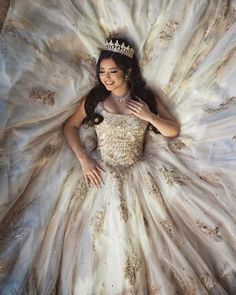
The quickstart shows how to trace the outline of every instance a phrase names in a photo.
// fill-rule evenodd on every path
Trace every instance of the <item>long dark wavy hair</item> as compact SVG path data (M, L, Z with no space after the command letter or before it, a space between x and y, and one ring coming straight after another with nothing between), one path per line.
M83 121L83 123L92 126L95 124L100 124L103 120L103 116L95 112L95 109L99 101L103 101L109 96L110 92L105 87L102 83L99 76L100 68L100 64L103 59L107 59L112 58L118 67L123 71L124 75L129 74L129 78L128 83L131 93L131 99L135 100L142 99L148 105L151 112L157 114L156 102L154 93L148 86L147 88L145 81L142 77L139 65L135 55L131 58L123 54L107 50L102 50L97 63L96 70L97 83L94 88L92 88L85 98L85 110L87 117ZM108 41L112 40L114 44L118 39L119 45L123 43L127 46L134 48L127 40L119 38L109 38ZM155 127L149 124L148 128L156 133L159 133ZM129 73L130 68L131 72Z

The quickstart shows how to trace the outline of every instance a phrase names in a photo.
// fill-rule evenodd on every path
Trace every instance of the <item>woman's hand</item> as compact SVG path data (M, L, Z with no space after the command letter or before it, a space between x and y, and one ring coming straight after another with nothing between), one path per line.
M86 183L88 186L93 185L94 185L98 188L101 187L102 183L104 183L101 176L101 172L104 171L97 163L97 162L87 156L86 156L79 160L81 161L80 162L82 167L83 174L85 178Z
M126 101L129 111L130 109L130 114L134 115L139 118L146 121L150 121L151 117L151 112L148 105L142 100L140 98L139 101L129 100Z

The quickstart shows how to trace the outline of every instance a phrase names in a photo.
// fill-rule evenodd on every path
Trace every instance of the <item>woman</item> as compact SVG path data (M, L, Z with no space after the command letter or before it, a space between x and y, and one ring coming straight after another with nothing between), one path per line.
M98 83L82 101L78 109L67 121L64 126L64 133L69 144L81 164L85 180L89 188L81 205L74 208L68 223L73 224L73 229L66 232L61 266L62 270L60 280L61 294L129 294L202 294L233 294L235 288L232 283L235 278L225 276L226 270L236 270L235 250L224 240L224 236L229 234L226 224L235 229L235 225L222 209L215 206L213 196L197 178L191 184L191 175L186 175L182 171L166 168L171 160L167 154L164 165L152 152L145 151L145 136L149 133L160 133L166 137L176 137L179 133L179 125L149 88L145 87L134 53L134 48L124 39L109 39L101 52L97 65L97 75ZM97 137L97 151L89 155L84 149L77 135L77 130L83 124L94 125ZM71 234L75 238L72 244L70 240ZM163 180L163 176L167 179L168 184Z
M88 184L99 186L102 182L100 174L102 170L97 163L90 159L81 146L77 134L77 129L85 121L95 124L100 123L102 117L95 114L95 108L100 101L105 111L120 114L131 115L146 122L165 136L169 137L173 137L177 136L179 132L179 128L178 124L173 117L158 100L150 90L146 89L145 84L141 76L138 64L134 55L134 51L125 40L119 39L111 39L106 42L106 49L101 52L97 65L97 71L98 85L92 89L88 95L82 102L78 110L69 118L64 127L64 132L70 146L81 163L85 179ZM124 49L120 48L124 44ZM125 48L130 48L126 52Z

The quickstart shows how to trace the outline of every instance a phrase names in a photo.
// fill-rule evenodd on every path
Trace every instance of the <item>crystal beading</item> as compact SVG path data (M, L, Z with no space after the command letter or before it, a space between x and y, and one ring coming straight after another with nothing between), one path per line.
M128 45L129 46L125 46L124 41L120 46L118 39L114 44L112 40L105 42L105 46L106 50L107 50L119 53L127 56L131 58L133 57L134 53L134 49Z

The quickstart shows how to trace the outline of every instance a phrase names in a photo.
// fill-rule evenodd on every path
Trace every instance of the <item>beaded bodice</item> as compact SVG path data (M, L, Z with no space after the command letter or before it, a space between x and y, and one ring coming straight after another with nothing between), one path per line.
M104 107L102 102L100 102L97 107L96 111L100 113L105 119L99 124L94 126L97 134L98 148L100 152L102 160L107 163L113 166L128 166L132 164L141 158L143 150L144 138L148 123L132 115L117 114L107 111Z

